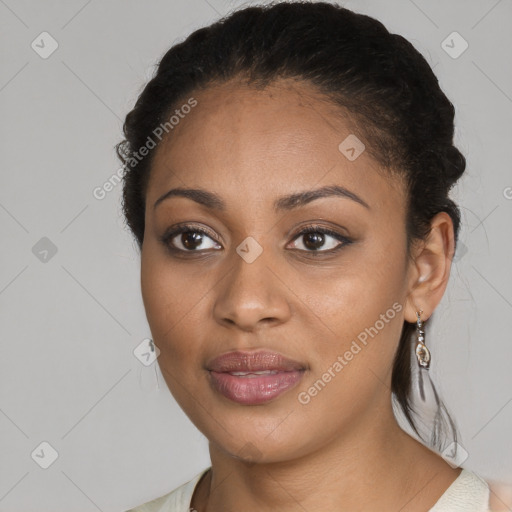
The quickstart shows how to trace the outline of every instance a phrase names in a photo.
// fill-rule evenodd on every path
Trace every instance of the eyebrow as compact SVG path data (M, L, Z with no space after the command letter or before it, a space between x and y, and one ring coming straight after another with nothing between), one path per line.
M303 191L280 197L274 201L274 209L276 212L283 211L288 211L305 205L317 199L331 197L338 197L350 199L369 209L371 208L366 202L354 193L343 187L338 185L331 185L312 190ZM172 197L185 197L211 209L222 211L226 211L226 204L220 196L216 194L203 189L193 188L173 188L156 200L153 210L162 202Z

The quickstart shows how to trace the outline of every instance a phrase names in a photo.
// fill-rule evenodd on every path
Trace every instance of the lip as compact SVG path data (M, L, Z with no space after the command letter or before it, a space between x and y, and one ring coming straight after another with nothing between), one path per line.
M210 377L210 384L214 390L232 401L245 405L255 405L262 404L274 399L298 384L306 369L304 365L297 361L285 357L277 352L269 351L246 352L242 351L234 351L219 356L210 361L207 365Z
M278 352L265 350L258 351L234 351L223 354L211 360L207 365L207 370L218 372L232 372L236 371L243 372L272 370L281 371L305 370L305 366L299 362L285 357Z

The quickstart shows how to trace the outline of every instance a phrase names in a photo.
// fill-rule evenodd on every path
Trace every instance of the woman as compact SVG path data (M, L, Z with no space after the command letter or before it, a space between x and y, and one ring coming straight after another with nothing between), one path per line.
M454 110L424 58L403 37L391 34L376 20L327 3L288 2L239 10L217 23L197 31L168 51L126 120L118 153L125 166L123 205L126 218L141 250L141 283L143 299L161 370L172 394L193 423L209 440L211 466L175 491L133 509L137 511L256 511L275 510L488 511L488 483L439 454L448 448L456 454L456 431L428 376L431 357L425 327L446 290L461 217L448 192L464 172L465 159L453 144ZM431 397L436 406L431 436L424 435L424 422L414 409L415 398L426 409ZM396 421L394 403L418 437L407 434Z

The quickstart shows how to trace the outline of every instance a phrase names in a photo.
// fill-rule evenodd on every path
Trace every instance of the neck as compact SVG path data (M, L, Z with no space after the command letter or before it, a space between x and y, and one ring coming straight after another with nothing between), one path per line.
M348 431L327 443L319 449L300 458L270 463L248 463L232 456L211 442L210 453L212 468L194 497L193 505L196 510L212 512L243 510L264 512L278 509L283 512L296 510L299 503L304 510L335 510L340 512L358 510L415 510L418 505L432 506L461 471L453 469L436 454L408 435L398 426L390 404L377 413L372 410L372 418L363 418Z

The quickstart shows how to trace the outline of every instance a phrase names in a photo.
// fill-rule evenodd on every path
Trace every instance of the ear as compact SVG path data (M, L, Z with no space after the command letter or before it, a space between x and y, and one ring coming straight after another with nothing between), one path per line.
M431 230L426 240L416 244L412 254L409 268L408 289L408 294L405 301L405 312L404 317L408 322L415 323L417 319L416 312L422 310L421 319L427 320L440 302L443 296L448 283L455 246L453 223L450 216L445 212L440 212L431 220Z

